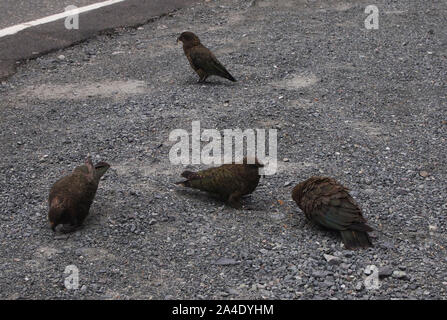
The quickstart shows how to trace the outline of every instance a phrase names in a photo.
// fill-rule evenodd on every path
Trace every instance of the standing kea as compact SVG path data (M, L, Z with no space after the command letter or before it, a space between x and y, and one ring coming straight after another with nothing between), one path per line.
M296 186L292 192L292 198L308 219L315 223L328 229L340 231L343 243L347 249L367 248L373 245L367 232L374 230L366 224L366 220L363 216L359 207L349 193L347 188L339 184L333 178L314 176Z
M177 182L177 184L187 187L209 192L219 196L231 206L238 209L241 208L240 200L242 196L252 193L256 188L260 179L259 168L264 166L255 159L251 161L244 158L242 164L227 164L197 172L185 171L182 173L182 177L186 178L187 181Z
M49 196L49 212L48 216L51 228L54 232L58 224L69 224L72 229L80 226L88 214L97 190L100 179L109 168L109 164L105 162L100 162L93 166L91 156L86 157L85 164L74 169L72 173L61 178L52 187Z
M186 56L190 64L193 69L199 76L199 83L205 82L207 78L211 75L216 75L227 79L231 81L235 82L236 80L217 59L214 55L209 49L202 45L198 37L194 33L190 32L184 32L178 37L177 42L180 41L183 43L183 49Z

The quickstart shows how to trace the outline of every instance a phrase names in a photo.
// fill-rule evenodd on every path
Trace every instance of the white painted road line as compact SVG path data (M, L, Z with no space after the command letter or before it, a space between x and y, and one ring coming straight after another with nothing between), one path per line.
M52 15L39 19L24 23L13 26L0 30L0 38L10 35L16 34L18 32L33 26L44 24L65 18L71 16L94 10L103 7L115 4L120 2L127 1L125 0L109 0L101 2L71 10L61 13Z

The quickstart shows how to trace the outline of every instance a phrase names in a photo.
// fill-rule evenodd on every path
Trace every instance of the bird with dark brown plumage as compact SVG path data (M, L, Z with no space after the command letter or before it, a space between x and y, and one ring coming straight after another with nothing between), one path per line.
M91 205L96 194L100 179L109 168L111 166L105 162L98 162L94 167L90 156L86 157L85 164L74 169L72 173L61 178L52 187L49 196L49 212L48 217L52 230L56 231L56 226L60 224L69 225L72 230L79 227L87 216Z
M315 223L328 229L340 231L343 243L347 249L367 248L373 245L367 232L374 231L371 227L366 224L366 220L362 215L361 210L355 201L350 195L347 188L339 184L333 178L314 176L296 186L292 192L292 197L308 219Z
M257 159L251 160L244 158L243 163L239 164L235 163L231 164L227 164L197 172L185 171L182 173L182 177L186 178L186 181L177 182L177 184L187 187L209 192L218 195L232 207L237 209L241 208L241 204L240 200L242 196L252 193L256 188L260 179L259 168L264 166Z
M190 32L184 32L178 37L177 42L180 41L183 43L183 49L186 56L190 64L193 69L199 76L199 83L205 82L208 77L212 75L220 76L229 80L235 82L236 80L217 59L214 55L209 49L202 45L198 37L194 33Z

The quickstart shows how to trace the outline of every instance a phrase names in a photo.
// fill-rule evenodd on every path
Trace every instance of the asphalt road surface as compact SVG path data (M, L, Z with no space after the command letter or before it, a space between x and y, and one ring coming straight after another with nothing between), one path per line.
M72 5L79 7L88 5L102 1L98 0L60 0L56 1L52 0L2 0L0 3L0 29L38 19L55 14L63 12L67 6Z
M37 25L23 30L15 34L7 35L0 38L0 80L6 78L14 73L16 67L20 62L37 57L41 55L85 40L105 30L112 30L119 27L128 27L137 26L157 17L187 6L198 1L190 0L128 0L79 14L79 29L66 29L64 18L54 21ZM35 10L33 3L19 2L15 4L5 4L5 8L10 11L13 17L23 11L25 16L31 15L36 20L58 13L64 12L64 6L56 7L47 3L42 3L38 6L39 10ZM24 19L8 18L14 26ZM22 9L21 3L27 9ZM79 6L85 2L78 2ZM92 3L84 3L87 5Z

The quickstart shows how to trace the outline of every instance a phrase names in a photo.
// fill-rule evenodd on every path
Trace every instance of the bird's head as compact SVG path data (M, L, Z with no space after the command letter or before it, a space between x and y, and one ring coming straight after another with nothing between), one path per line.
M264 165L260 162L259 161L256 157L244 157L243 162L245 164L251 167L257 168L264 167Z
M320 183L323 182L329 182L333 181L335 183L333 179L325 177L315 176L313 176L308 179L296 185L292 191L292 197L293 199L298 205L301 209L301 200L303 197L305 193L314 188L315 185Z
M301 209L301 201L305 184L306 183L302 182L301 183L295 186L292 191L292 198L297 204Z
M188 31L184 32L177 38L177 44L179 41L182 42L184 46L192 46L200 44L200 40L199 39L194 33Z
M243 163L245 166L247 168L251 170L257 170L255 171L258 172L259 175L259 168L260 168L264 167L264 163L263 165L256 157L244 157L243 159ZM264 179L264 175L260 175L263 177Z
M111 166L107 163L102 161L100 162L99 162L94 166L95 168L95 175L99 178L101 178L110 167Z

